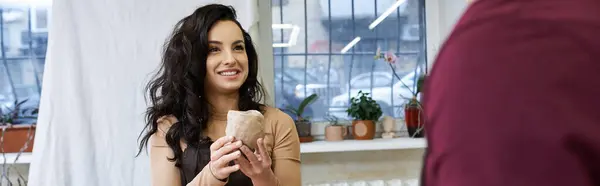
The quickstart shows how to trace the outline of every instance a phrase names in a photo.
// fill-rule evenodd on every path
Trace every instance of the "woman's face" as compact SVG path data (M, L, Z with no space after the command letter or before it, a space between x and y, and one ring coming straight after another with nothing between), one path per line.
M248 60L243 35L237 24L232 21L219 21L213 25L208 34L208 39L209 47L208 56L206 61L207 65L207 70L205 82L206 88L207 91L225 93L237 92L248 76Z

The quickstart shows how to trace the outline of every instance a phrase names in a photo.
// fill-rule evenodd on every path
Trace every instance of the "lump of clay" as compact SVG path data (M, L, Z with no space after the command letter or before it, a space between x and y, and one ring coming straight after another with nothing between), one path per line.
M234 136L236 140L241 140L243 144L247 146L253 150L257 149L257 139L264 137L264 116L260 112L255 110L243 111L236 111L230 110L227 115L227 124L225 132L227 136Z

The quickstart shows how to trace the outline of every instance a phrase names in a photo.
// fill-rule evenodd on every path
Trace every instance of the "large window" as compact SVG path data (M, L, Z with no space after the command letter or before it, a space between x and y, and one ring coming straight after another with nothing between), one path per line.
M14 109L16 102L25 102L21 105L21 109L26 109L37 108L39 104L42 80L48 36L48 24L50 12L50 6L36 6L29 4L25 4L16 2L14 3L0 3L0 44L3 46L0 49L0 107L4 113L10 109ZM20 123L32 123L36 120L32 118L29 120L19 120Z
M413 76L426 68L424 25L424 0L272 0L272 17L274 60L275 102L277 107L297 106L305 97L314 93L319 94L319 99L304 112L316 121L323 120L326 115L332 115L342 118L347 118L345 111L351 97L356 95L359 91L370 92L382 107L385 114L397 117L402 117L402 108L410 94L393 74L389 64L374 58L378 48L385 52L392 51L398 58L394 66L398 76L406 80L405 84L412 84Z

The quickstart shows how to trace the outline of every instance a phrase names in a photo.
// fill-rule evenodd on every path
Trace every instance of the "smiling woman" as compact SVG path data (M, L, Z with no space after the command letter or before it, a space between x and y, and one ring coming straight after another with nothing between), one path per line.
M147 111L147 132L143 134L140 146L140 151L150 142L151 148L152 183L156 186L195 185L278 185L282 183L292 186L300 185L300 152L299 139L292 119L280 110L259 104L264 97L262 86L257 80L258 66L257 54L251 38L242 28L236 18L236 11L231 7L214 4L201 7L178 23L169 40L165 45L161 68L154 80L147 85L151 104ZM264 137L257 140L257 151L253 152L239 140L225 134L227 124L227 113L231 110L247 111L252 110L259 111L264 117Z
M237 92L238 89L248 76L248 57L246 53L242 32L240 32L240 28L234 21L221 21L214 24L208 35L209 43L209 53L206 60L207 72L205 83L206 89L213 89L220 92Z

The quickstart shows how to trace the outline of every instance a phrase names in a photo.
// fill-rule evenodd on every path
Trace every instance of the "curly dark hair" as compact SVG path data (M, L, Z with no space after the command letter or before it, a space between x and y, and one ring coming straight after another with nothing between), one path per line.
M157 130L157 120L161 117L171 115L177 118L178 122L173 124L166 133L166 141L168 145L174 152L174 157L168 159L176 162L176 166L180 168L182 152L179 141L183 141L189 146L197 146L204 143L211 143L210 139L201 132L206 129L209 116L209 105L206 99L204 81L206 74L206 62L209 51L208 33L214 24L220 21L231 21L236 23L242 32L248 59L249 67L248 77L239 90L239 98L238 109L243 111L248 110L256 110L263 111L264 105L260 103L264 98L264 91L257 78L258 68L258 56L250 36L241 26L236 19L236 12L234 7L216 4L210 4L198 8L190 15L184 18L177 23L169 39L165 44L160 68L152 80L148 83L146 87L151 105L146 111L146 125L140 136L138 156L146 147L150 138Z

